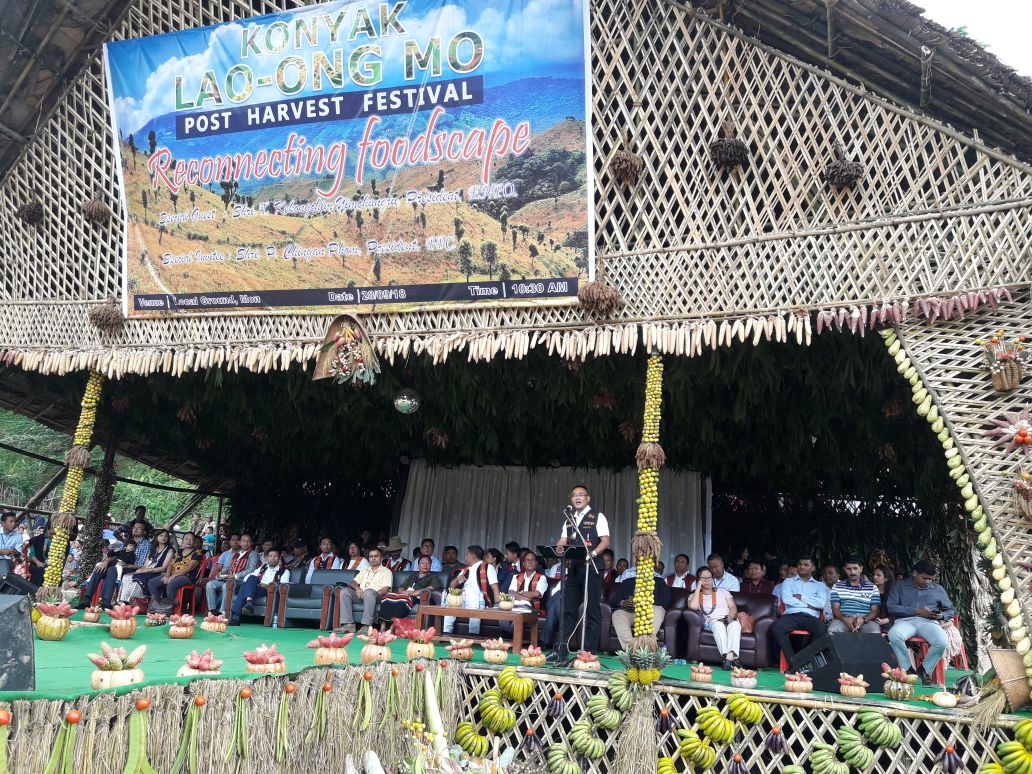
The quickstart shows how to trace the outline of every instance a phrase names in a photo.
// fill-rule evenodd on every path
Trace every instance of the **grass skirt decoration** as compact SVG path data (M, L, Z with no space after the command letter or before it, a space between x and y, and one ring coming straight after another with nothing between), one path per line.
M839 192L845 189L851 189L855 187L863 175L864 171L863 165L858 162L847 160L844 147L839 141L833 145L834 160L827 164L821 175L822 179L828 187L832 187Z
M622 307L623 300L619 290L608 282L604 264L599 260L595 280L581 285L578 291L578 300L582 308L590 315L596 317L610 317Z
M95 307L89 312L90 323L101 332L113 335L120 333L123 329L126 321L121 309L113 298L103 304Z
M363 384L372 385L380 371L380 364L367 335L358 319L351 315L340 315L331 322L319 351L312 380L331 378L338 384Z

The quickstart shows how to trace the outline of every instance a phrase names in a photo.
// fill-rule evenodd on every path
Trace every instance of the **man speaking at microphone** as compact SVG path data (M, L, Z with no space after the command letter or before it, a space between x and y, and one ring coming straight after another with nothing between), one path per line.
M600 632L600 608L602 588L601 555L610 544L609 527L606 517L590 507L590 494L586 486L578 485L571 490L570 497L571 507L566 508L567 519L564 523L563 533L557 542L558 546L584 546L588 553L589 568L584 561L571 561L562 587L564 616L561 624L559 641L553 656L558 662L567 661L571 645L570 639L580 617L579 612L582 602L586 605L585 616L584 648L592 652L597 650ZM585 571L587 575L587 593L585 598Z

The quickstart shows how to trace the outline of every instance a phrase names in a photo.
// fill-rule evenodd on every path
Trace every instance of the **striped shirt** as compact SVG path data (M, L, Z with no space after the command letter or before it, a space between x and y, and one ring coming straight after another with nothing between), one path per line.
M880 595L876 586L862 577L859 586L853 586L848 579L837 582L831 591L831 603L839 603L841 616L848 617L860 615L865 617L869 615L872 607L880 605Z

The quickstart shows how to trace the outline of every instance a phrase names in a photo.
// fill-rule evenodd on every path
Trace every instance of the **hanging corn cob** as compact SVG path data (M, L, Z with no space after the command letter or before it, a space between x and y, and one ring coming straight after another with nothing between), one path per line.
M632 554L635 560L637 576L634 597L634 642L631 650L643 648L655 652L657 645L652 629L652 612L655 579L654 572L661 546L657 533L659 468L665 463L665 456L659 442L659 429L661 413L663 361L660 355L651 355L647 367L642 442L636 455L639 472L640 493L637 531L632 542Z
M68 470L58 514L53 517L54 534L47 558L47 565L44 575L44 587L57 588L61 582L65 555L69 544L70 532L76 523L75 513L85 468L89 461L89 450L96 418L96 409L99 402L104 377L98 371L91 371L82 401L80 417L73 439L73 445L66 457Z

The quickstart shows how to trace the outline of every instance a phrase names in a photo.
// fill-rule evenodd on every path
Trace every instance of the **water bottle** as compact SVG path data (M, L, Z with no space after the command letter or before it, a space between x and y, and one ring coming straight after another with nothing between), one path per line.
M274 614L274 615L272 623L272 628L277 630L278 626L278 614Z

